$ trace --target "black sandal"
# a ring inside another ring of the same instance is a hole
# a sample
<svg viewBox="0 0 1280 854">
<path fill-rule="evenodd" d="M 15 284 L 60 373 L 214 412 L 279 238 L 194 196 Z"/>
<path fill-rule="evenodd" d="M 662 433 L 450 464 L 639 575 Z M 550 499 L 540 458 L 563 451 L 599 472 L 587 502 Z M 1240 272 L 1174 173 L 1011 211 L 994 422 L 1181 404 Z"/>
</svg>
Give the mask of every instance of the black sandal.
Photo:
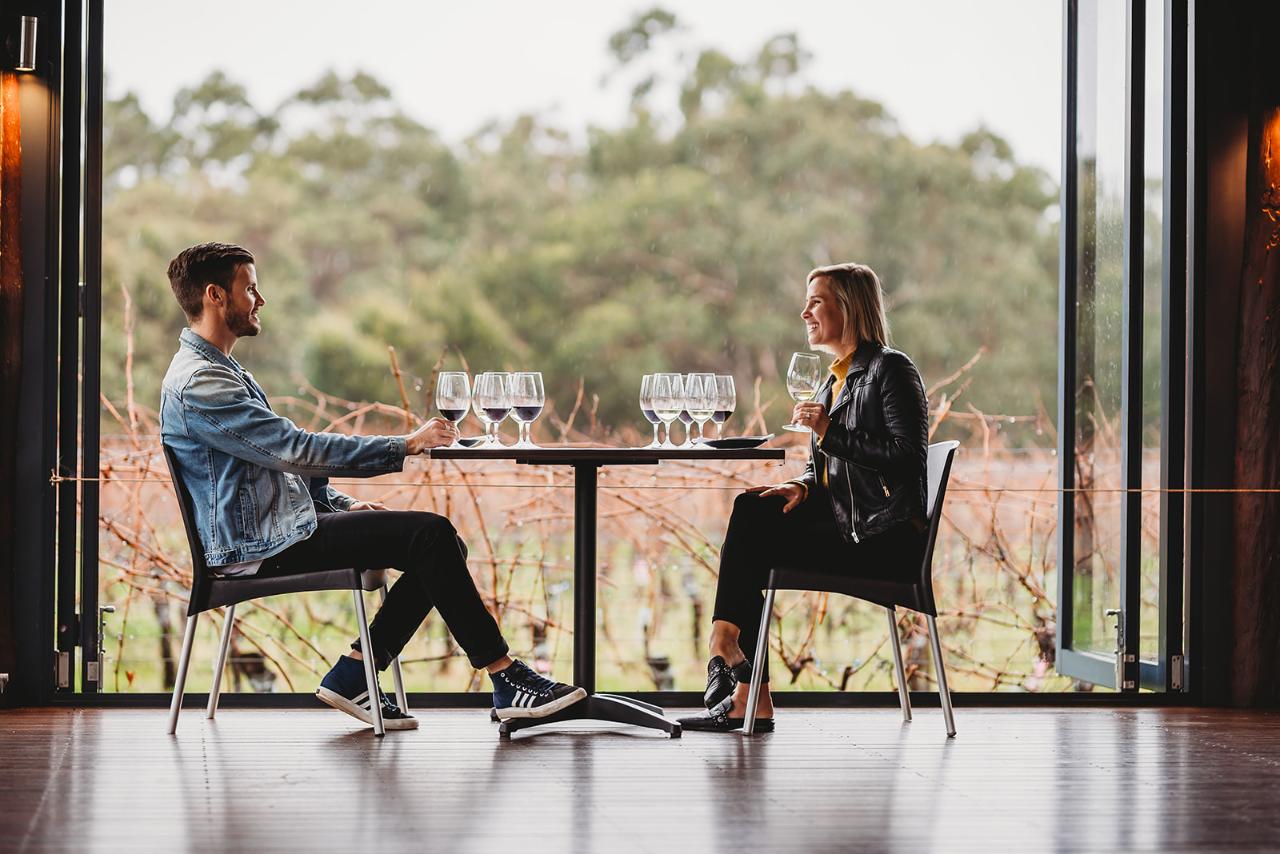
<svg viewBox="0 0 1280 854">
<path fill-rule="evenodd" d="M 720 656 L 713 656 L 709 662 L 707 669 L 708 676 L 706 689 L 704 693 L 704 706 L 709 709 L 715 708 L 732 695 L 739 683 L 749 683 L 752 671 L 750 662 L 746 660 L 733 667 L 728 666 L 724 658 Z"/>
<path fill-rule="evenodd" d="M 718 732 L 732 732 L 742 729 L 745 723 L 745 718 L 731 718 L 728 714 L 732 707 L 732 700 L 728 699 L 704 713 L 688 717 L 677 719 L 683 730 Z M 757 717 L 755 721 L 754 733 L 769 733 L 775 730 L 774 719 Z"/>
</svg>

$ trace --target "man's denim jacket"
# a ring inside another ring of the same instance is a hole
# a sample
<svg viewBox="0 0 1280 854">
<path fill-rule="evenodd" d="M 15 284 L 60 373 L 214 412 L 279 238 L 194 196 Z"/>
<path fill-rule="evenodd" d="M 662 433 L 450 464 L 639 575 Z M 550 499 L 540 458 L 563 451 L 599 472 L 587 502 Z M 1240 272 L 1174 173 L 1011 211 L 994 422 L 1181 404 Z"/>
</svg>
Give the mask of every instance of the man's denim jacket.
<svg viewBox="0 0 1280 854">
<path fill-rule="evenodd" d="M 306 431 L 271 410 L 265 394 L 248 371 L 187 327 L 180 334 L 180 345 L 163 380 L 160 416 L 162 441 L 174 451 L 181 475 L 192 496 L 196 522 L 208 565 L 214 567 L 266 558 L 310 536 L 317 529 L 316 506 L 328 511 L 346 510 L 354 500 L 328 485 L 329 476 L 368 477 L 401 470 L 407 453 L 403 436 L 354 436 Z"/>
</svg>

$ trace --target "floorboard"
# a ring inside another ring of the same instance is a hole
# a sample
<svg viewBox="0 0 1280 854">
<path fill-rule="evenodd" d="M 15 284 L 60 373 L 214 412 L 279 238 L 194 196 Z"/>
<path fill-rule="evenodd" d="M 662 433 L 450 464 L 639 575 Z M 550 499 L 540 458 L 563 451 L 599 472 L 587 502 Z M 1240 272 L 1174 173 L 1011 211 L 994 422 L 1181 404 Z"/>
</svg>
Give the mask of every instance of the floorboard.
<svg viewBox="0 0 1280 854">
<path fill-rule="evenodd" d="M 164 735 L 166 712 L 160 710 L 32 709 L 0 712 L 0 851 L 337 851 L 558 852 L 947 851 L 1274 850 L 1280 839 L 1280 714 L 1220 709 L 961 709 L 956 739 L 947 740 L 938 710 L 919 710 L 912 724 L 885 710 L 782 711 L 776 733 L 760 736 L 690 733 L 674 741 L 652 731 L 579 722 L 501 739 L 483 711 L 422 711 L 422 728 L 374 739 L 368 730 L 333 711 L 222 710 L 212 723 L 198 710 L 185 711 L 177 737 Z"/>
</svg>

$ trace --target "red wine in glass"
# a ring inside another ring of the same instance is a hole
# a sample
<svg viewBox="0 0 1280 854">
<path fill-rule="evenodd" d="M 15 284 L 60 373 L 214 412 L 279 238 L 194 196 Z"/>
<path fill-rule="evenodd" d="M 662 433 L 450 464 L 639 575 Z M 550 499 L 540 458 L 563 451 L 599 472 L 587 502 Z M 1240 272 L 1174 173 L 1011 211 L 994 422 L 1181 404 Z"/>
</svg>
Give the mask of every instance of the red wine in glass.
<svg viewBox="0 0 1280 854">
<path fill-rule="evenodd" d="M 679 419 L 683 424 L 687 426 L 691 424 L 693 420 L 690 413 L 686 408 L 679 413 Z"/>
<path fill-rule="evenodd" d="M 484 412 L 493 423 L 499 423 L 503 421 L 510 412 L 510 407 L 484 407 Z"/>
<path fill-rule="evenodd" d="M 449 408 L 439 407 L 439 411 L 442 417 L 456 425 L 464 418 L 467 413 L 467 408 Z"/>
<path fill-rule="evenodd" d="M 718 425 L 723 424 L 732 413 L 732 410 L 714 410 L 712 417 L 713 422 Z"/>
<path fill-rule="evenodd" d="M 540 414 L 542 409 L 542 405 L 518 405 L 514 407 L 517 420 L 527 423 L 534 421 Z"/>
</svg>

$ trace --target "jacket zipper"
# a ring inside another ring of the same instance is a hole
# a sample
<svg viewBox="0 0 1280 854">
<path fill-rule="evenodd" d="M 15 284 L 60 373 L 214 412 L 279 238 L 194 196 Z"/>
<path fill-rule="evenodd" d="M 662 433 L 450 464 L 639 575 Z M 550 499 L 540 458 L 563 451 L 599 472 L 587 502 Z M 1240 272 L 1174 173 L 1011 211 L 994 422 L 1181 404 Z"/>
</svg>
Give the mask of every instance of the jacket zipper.
<svg viewBox="0 0 1280 854">
<path fill-rule="evenodd" d="M 887 498 L 891 497 L 891 494 L 889 488 L 885 479 L 883 476 L 878 474 L 878 478 L 881 485 L 884 496 Z"/>
<path fill-rule="evenodd" d="M 846 483 L 850 499 L 850 522 L 851 534 L 855 543 L 859 543 L 860 540 L 856 532 L 855 516 L 856 514 L 856 506 L 853 495 L 851 478 L 847 477 Z"/>
</svg>

